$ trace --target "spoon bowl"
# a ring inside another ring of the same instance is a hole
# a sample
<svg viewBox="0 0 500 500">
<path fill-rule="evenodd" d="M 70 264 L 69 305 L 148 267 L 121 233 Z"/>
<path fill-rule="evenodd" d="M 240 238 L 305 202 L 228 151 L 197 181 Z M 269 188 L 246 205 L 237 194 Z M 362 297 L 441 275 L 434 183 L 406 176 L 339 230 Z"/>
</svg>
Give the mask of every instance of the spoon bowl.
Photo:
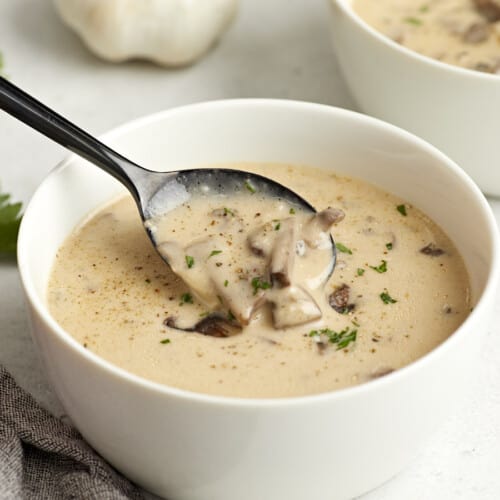
<svg viewBox="0 0 500 500">
<path fill-rule="evenodd" d="M 154 246 L 158 250 L 157 243 L 154 234 L 148 227 L 148 220 L 159 215 L 163 216 L 197 194 L 234 194 L 246 190 L 277 198 L 293 206 L 315 213 L 315 208 L 299 195 L 286 187 L 266 177 L 244 171 L 228 169 L 196 169 L 168 172 L 160 172 L 152 171 L 140 166 L 121 155 L 34 98 L 4 78 L 0 77 L 0 108 L 59 144 L 89 161 L 119 180 L 131 193 L 138 207 L 143 223 Z M 332 237 L 330 236 L 331 251 L 332 255 L 329 265 L 323 274 L 325 283 L 334 270 L 336 259 L 336 248 Z"/>
</svg>

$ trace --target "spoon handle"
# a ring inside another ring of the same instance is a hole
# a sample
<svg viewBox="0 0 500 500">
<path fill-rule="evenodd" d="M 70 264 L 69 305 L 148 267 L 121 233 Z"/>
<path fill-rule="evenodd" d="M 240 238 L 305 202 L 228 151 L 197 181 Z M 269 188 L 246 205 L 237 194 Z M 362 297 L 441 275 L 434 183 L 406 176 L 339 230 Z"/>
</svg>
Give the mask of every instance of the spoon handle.
<svg viewBox="0 0 500 500">
<path fill-rule="evenodd" d="M 0 108 L 16 118 L 59 144 L 100 167 L 125 185 L 136 199 L 140 198 L 135 185 L 131 178 L 136 169 L 145 170 L 111 149 L 93 137 L 4 78 L 0 76 Z"/>
</svg>

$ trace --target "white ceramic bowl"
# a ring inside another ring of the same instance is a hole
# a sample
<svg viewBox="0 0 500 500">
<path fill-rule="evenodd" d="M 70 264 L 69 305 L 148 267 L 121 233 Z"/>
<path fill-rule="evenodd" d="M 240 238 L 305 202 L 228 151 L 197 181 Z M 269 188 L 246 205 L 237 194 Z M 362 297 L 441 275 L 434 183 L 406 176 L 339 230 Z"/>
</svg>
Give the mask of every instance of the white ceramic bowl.
<svg viewBox="0 0 500 500">
<path fill-rule="evenodd" d="M 287 399 L 248 400 L 196 394 L 150 382 L 115 367 L 82 347 L 56 323 L 47 310 L 45 295 L 49 273 L 57 249 L 78 222 L 92 209 L 124 189 L 112 177 L 72 155 L 52 172 L 36 192 L 25 213 L 20 232 L 18 252 L 19 265 L 33 326 L 33 335 L 54 388 L 71 419 L 93 447 L 125 475 L 154 493 L 176 500 L 304 500 L 346 499 L 376 487 L 401 470 L 432 432 L 458 405 L 474 372 L 482 333 L 499 273 L 497 227 L 484 197 L 464 172 L 434 148 L 406 132 L 372 118 L 332 107 L 287 101 L 243 100 L 207 103 L 171 110 L 133 122 L 105 135 L 105 141 L 139 163 L 157 170 L 235 161 L 284 162 L 330 168 L 362 178 L 396 194 L 427 213 L 448 232 L 464 258 L 472 280 L 474 309 L 465 322 L 444 344 L 410 366 L 368 384 L 332 393 Z"/>
<path fill-rule="evenodd" d="M 332 7 L 331 24 L 334 46 L 340 66 L 351 93 L 361 109 L 365 112 L 411 131 L 433 144 L 455 160 L 477 183 L 486 194 L 500 195 L 500 76 L 455 67 L 421 55 L 404 47 L 381 34 L 364 22 L 351 7 L 353 0 L 327 0 Z"/>
</svg>

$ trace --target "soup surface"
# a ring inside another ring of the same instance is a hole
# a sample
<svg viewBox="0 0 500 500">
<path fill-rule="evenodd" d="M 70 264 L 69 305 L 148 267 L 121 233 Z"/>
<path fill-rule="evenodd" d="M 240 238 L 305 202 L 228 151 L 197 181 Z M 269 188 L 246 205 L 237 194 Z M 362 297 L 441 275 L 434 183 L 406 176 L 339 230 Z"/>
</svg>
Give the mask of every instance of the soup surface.
<svg viewBox="0 0 500 500">
<path fill-rule="evenodd" d="M 354 9 L 366 22 L 385 35 L 397 42 L 417 52 L 443 62 L 483 72 L 500 74 L 500 0 L 424 0 L 420 2 L 413 0 L 353 0 Z"/>
<path fill-rule="evenodd" d="M 336 175 L 329 171 L 296 166 L 243 164 L 236 167 L 266 175 L 290 187 L 319 208 L 334 207 L 346 215 L 333 220 L 332 232 L 337 248 L 337 265 L 328 281 L 314 279 L 327 269 L 331 253 L 320 253 L 313 259 L 319 266 L 304 267 L 303 246 L 294 244 L 295 262 L 291 272 L 293 284 L 300 288 L 298 302 L 305 298 L 316 306 L 315 314 L 294 316 L 297 308 L 280 315 L 276 296 L 291 287 L 275 278 L 269 278 L 259 252 L 241 253 L 243 244 L 265 228 L 273 238 L 286 237 L 284 229 L 295 223 L 301 241 L 306 240 L 305 254 L 311 250 L 303 229 L 312 216 L 279 202 L 265 202 L 256 193 L 215 201 L 213 207 L 191 200 L 164 221 L 164 241 L 178 246 L 177 275 L 163 261 L 152 246 L 141 223 L 133 200 L 128 196 L 101 208 L 78 227 L 57 253 L 48 287 L 48 307 L 58 323 L 86 348 L 126 370 L 153 381 L 197 392 L 246 398 L 299 396 L 329 391 L 369 381 L 411 363 L 444 341 L 462 322 L 470 310 L 469 283 L 463 261 L 448 237 L 419 210 L 367 183 Z M 235 218 L 247 240 L 240 240 L 240 253 L 230 253 L 228 224 Z M 192 283 L 186 272 L 209 271 L 212 296 L 202 294 L 204 288 Z M 231 300 L 236 290 L 242 291 L 252 310 L 245 316 Z M 215 313 L 223 328 L 204 328 Z M 282 326 L 292 316 L 294 324 Z"/>
</svg>

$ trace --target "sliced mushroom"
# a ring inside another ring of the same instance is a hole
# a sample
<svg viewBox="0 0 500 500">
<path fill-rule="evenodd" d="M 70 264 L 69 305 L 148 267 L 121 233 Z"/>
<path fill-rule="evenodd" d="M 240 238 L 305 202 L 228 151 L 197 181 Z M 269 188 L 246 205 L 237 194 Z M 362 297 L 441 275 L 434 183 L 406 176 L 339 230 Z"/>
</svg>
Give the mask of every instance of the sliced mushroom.
<svg viewBox="0 0 500 500">
<path fill-rule="evenodd" d="M 276 232 L 273 227 L 271 223 L 266 223 L 251 232 L 248 237 L 248 243 L 250 248 L 255 255 L 262 257 L 266 257 L 270 255 L 272 251 L 276 237 Z"/>
<path fill-rule="evenodd" d="M 308 223 L 305 224 L 302 230 L 302 236 L 306 243 L 312 248 L 317 248 L 323 244 L 328 236 L 327 233 L 332 225 L 343 220 L 346 214 L 341 210 L 330 207 L 312 216 Z"/>
<path fill-rule="evenodd" d="M 349 304 L 350 291 L 350 287 L 346 284 L 342 284 L 342 285 L 334 289 L 334 291 L 329 295 L 328 300 L 330 306 L 337 312 L 341 314 L 346 314 L 354 310 L 355 306 L 353 303 Z"/>
<path fill-rule="evenodd" d="M 439 248 L 434 244 L 436 243 L 430 243 L 424 247 L 420 249 L 420 253 L 433 257 L 437 257 L 442 255 L 446 253 L 443 249 Z"/>
<path fill-rule="evenodd" d="M 312 297 L 304 290 L 298 286 L 290 286 L 282 289 L 274 290 L 268 294 L 268 299 L 272 306 L 273 325 L 279 329 L 304 324 L 321 318 L 322 314 L 320 309 Z"/>
<path fill-rule="evenodd" d="M 495 22 L 500 20 L 500 0 L 473 0 L 474 3 L 478 11 L 490 22 Z"/>
<path fill-rule="evenodd" d="M 251 280 L 242 280 L 236 283 L 231 283 L 226 287 L 219 281 L 223 278 L 214 279 L 215 291 L 222 304 L 233 313 L 237 321 L 242 325 L 248 325 L 255 311 L 265 303 L 266 299 L 266 295 L 265 291 L 261 290 L 254 291 L 251 284 Z"/>
<path fill-rule="evenodd" d="M 283 287 L 291 285 L 291 276 L 293 268 L 295 255 L 296 232 L 296 224 L 294 219 L 289 218 L 281 221 L 279 231 L 274 231 L 279 233 L 275 239 L 271 257 L 270 268 L 270 273 L 273 284 L 277 284 Z"/>
<path fill-rule="evenodd" d="M 489 36 L 490 30 L 490 26 L 487 22 L 473 23 L 462 36 L 463 41 L 469 44 L 478 44 L 483 42 L 487 40 Z"/>
<path fill-rule="evenodd" d="M 172 317 L 165 319 L 164 324 L 169 327 L 187 332 L 196 332 L 205 335 L 218 338 L 226 338 L 241 333 L 242 328 L 237 323 L 233 322 L 219 314 L 215 313 L 204 318 L 191 327 L 183 328 L 177 325 L 176 319 Z"/>
<path fill-rule="evenodd" d="M 203 262 L 205 254 L 210 251 L 206 241 L 194 244 L 185 249 L 175 241 L 167 241 L 158 244 L 158 250 L 162 256 L 166 259 L 174 273 L 178 275 L 186 284 L 195 296 L 209 308 L 214 310 L 219 304 L 217 297 L 213 292 L 213 286 L 205 265 L 195 265 L 190 269 L 186 264 L 186 255 L 194 256 L 195 262 Z"/>
</svg>

